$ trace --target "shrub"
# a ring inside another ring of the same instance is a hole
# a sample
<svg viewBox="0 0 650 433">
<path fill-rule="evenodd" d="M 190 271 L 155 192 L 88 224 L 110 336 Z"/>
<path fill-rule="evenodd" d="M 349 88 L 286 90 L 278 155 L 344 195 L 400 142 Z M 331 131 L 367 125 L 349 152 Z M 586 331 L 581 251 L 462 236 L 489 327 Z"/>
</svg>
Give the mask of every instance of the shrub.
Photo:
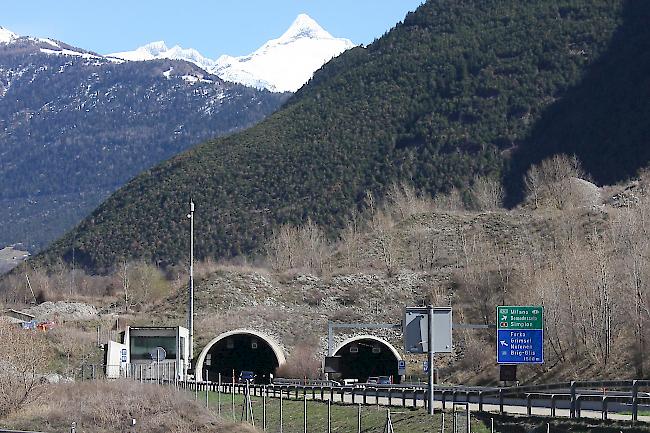
<svg viewBox="0 0 650 433">
<path fill-rule="evenodd" d="M 533 203 L 535 208 L 542 207 L 554 207 L 560 209 L 564 209 L 568 207 L 572 207 L 580 201 L 580 192 L 577 188 L 575 183 L 570 179 L 586 179 L 587 175 L 582 168 L 580 162 L 575 156 L 569 157 L 566 155 L 556 155 L 551 158 L 544 160 L 537 165 L 532 165 L 524 177 L 528 201 Z"/>
<path fill-rule="evenodd" d="M 36 400 L 43 394 L 44 388 L 42 376 L 50 360 L 50 353 L 47 349 L 47 344 L 42 334 L 34 331 L 21 329 L 12 324 L 0 322 L 0 374 L 0 419 Z"/>
<path fill-rule="evenodd" d="M 305 269 L 318 274 L 322 273 L 324 268 L 325 262 L 331 253 L 323 229 L 309 220 L 302 226 L 298 227 L 290 225 L 285 225 L 276 230 L 272 238 L 269 243 L 267 251 L 267 259 L 273 268 L 277 270 Z"/>
<path fill-rule="evenodd" d="M 305 378 L 314 379 L 319 377 L 321 364 L 312 346 L 302 345 L 298 345 L 294 349 L 286 363 L 278 368 L 276 373 L 279 377 L 294 378 Z"/>
</svg>

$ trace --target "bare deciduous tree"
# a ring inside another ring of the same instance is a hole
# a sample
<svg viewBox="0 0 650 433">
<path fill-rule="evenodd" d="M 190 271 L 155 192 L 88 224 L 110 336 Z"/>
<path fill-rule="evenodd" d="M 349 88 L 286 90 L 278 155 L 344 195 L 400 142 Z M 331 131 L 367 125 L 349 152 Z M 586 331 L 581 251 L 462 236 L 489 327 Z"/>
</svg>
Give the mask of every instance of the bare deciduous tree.
<svg viewBox="0 0 650 433">
<path fill-rule="evenodd" d="M 393 184 L 389 189 L 386 198 L 386 207 L 397 220 L 404 220 L 414 215 L 425 213 L 433 207 L 433 202 L 423 194 L 417 192 L 414 187 L 405 183 L 400 184 Z"/>
<path fill-rule="evenodd" d="M 543 206 L 561 209 L 572 207 L 581 201 L 578 186 L 572 179 L 585 179 L 587 176 L 576 156 L 570 157 L 563 155 L 556 155 L 551 158 L 544 160 L 538 164 L 531 166 L 524 178 L 528 199 L 534 203 L 535 208 Z"/>
<path fill-rule="evenodd" d="M 358 213 L 354 212 L 351 217 L 349 222 L 342 231 L 338 245 L 338 249 L 343 255 L 346 267 L 350 269 L 358 268 L 360 266 L 362 242 L 361 243 L 362 237 L 359 217 Z"/>
<path fill-rule="evenodd" d="M 301 268 L 309 270 L 316 273 L 322 273 L 326 264 L 326 261 L 330 253 L 330 249 L 323 230 L 319 226 L 308 219 L 307 223 L 299 227 L 289 225 L 285 225 L 279 228 L 270 241 L 267 250 L 267 258 L 275 270 L 285 270 Z"/>
<path fill-rule="evenodd" d="M 296 250 L 299 237 L 299 229 L 291 225 L 283 225 L 273 233 L 274 234 L 268 244 L 267 251 L 267 257 L 273 269 L 280 270 L 292 269 L 296 267 L 297 252 Z"/>
<path fill-rule="evenodd" d="M 375 255 L 379 257 L 388 276 L 392 275 L 395 272 L 398 261 L 398 252 L 399 244 L 398 235 L 394 229 L 395 221 L 389 212 L 384 210 L 377 210 L 371 217 L 369 224 L 369 228 L 373 239 L 372 242 L 375 251 Z"/>
<path fill-rule="evenodd" d="M 493 211 L 502 208 L 503 204 L 504 191 L 500 181 L 496 179 L 485 177 L 479 177 L 475 179 L 470 191 L 474 207 L 478 210 L 489 211 Z"/>
<path fill-rule="evenodd" d="M 0 322 L 0 378 L 0 419 L 9 414 L 16 411 L 40 397 L 44 390 L 42 375 L 46 370 L 50 359 L 50 352 L 42 335 L 34 331 L 21 329 L 12 324 Z"/>
<path fill-rule="evenodd" d="M 125 309 L 128 311 L 134 308 L 139 308 L 148 303 L 155 302 L 163 298 L 171 292 L 171 283 L 166 279 L 162 270 L 155 266 L 144 262 L 137 262 L 131 263 L 124 261 L 116 274 L 124 291 Z"/>
<path fill-rule="evenodd" d="M 460 211 L 465 209 L 465 204 L 460 190 L 453 188 L 448 194 L 444 194 L 440 193 L 435 196 L 433 200 L 433 208 L 444 211 Z"/>
</svg>

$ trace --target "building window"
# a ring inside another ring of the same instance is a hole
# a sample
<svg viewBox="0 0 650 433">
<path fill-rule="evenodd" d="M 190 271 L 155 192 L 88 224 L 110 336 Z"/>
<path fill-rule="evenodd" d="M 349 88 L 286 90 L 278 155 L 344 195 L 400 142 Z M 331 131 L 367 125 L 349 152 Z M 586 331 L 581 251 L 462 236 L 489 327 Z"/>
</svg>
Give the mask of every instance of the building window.
<svg viewBox="0 0 650 433">
<path fill-rule="evenodd" d="M 130 341 L 130 348 L 131 360 L 151 360 L 152 358 L 150 353 L 157 347 L 162 347 L 166 353 L 166 359 L 176 359 L 176 337 L 146 336 L 131 336 Z"/>
</svg>

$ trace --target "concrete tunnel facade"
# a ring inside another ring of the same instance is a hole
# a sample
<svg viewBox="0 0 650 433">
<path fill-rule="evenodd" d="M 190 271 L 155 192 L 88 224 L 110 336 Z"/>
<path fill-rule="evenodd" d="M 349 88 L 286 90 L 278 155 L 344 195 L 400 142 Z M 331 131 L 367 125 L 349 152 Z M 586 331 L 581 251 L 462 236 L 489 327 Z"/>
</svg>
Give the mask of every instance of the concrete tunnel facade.
<svg viewBox="0 0 650 433">
<path fill-rule="evenodd" d="M 195 375 L 198 381 L 206 380 L 206 371 L 209 381 L 216 381 L 219 374 L 230 382 L 234 370 L 235 381 L 241 371 L 253 371 L 257 376 L 256 380 L 259 384 L 268 382 L 269 374 L 275 374 L 275 370 L 286 362 L 285 354 L 280 346 L 274 339 L 263 333 L 248 329 L 238 329 L 220 334 L 209 342 L 203 349 L 196 360 Z"/>
<path fill-rule="evenodd" d="M 235 329 L 221 334 L 209 341 L 202 350 L 196 360 L 195 375 L 198 381 L 207 380 L 216 381 L 220 373 L 223 381 L 231 381 L 234 373 L 235 381 L 241 371 L 252 371 L 257 375 L 256 383 L 268 383 L 270 373 L 275 374 L 278 367 L 286 363 L 285 353 L 280 345 L 271 337 L 261 332 L 249 329 Z M 341 378 L 356 379 L 360 382 L 366 382 L 369 376 L 391 376 L 394 383 L 399 383 L 398 362 L 403 359 L 398 350 L 390 343 L 384 339 L 373 335 L 358 335 L 347 339 L 337 346 L 332 353 L 341 357 Z"/>
</svg>

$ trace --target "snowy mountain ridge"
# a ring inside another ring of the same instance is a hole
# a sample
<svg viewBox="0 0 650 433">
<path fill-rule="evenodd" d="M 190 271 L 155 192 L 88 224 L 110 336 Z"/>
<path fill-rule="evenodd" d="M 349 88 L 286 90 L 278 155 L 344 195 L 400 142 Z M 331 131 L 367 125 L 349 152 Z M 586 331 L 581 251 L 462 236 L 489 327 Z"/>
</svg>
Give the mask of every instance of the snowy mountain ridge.
<svg viewBox="0 0 650 433">
<path fill-rule="evenodd" d="M 128 61 L 147 61 L 157 59 L 184 60 L 195 64 L 208 72 L 216 66 L 214 61 L 201 55 L 198 51 L 193 48 L 185 49 L 177 45 L 169 49 L 164 41 L 157 41 L 145 45 L 132 51 L 120 52 L 108 54 L 106 57 L 120 59 Z"/>
<path fill-rule="evenodd" d="M 216 60 L 208 59 L 193 48 L 185 49 L 177 45 L 169 49 L 163 41 L 154 42 L 130 51 L 108 54 L 107 57 L 133 61 L 146 61 L 156 59 L 186 60 L 225 80 L 275 92 L 296 91 L 309 80 L 315 71 L 332 58 L 344 51 L 355 46 L 349 39 L 335 38 L 310 17 L 305 14 L 300 14 L 280 38 L 270 40 L 250 55 L 238 57 L 223 55 Z"/>
<path fill-rule="evenodd" d="M 1 26 L 0 27 L 0 43 L 4 43 L 6 44 L 11 42 L 19 37 L 18 35 L 7 29 Z"/>
<path fill-rule="evenodd" d="M 223 55 L 215 60 L 206 57 L 194 48 L 183 48 L 177 45 L 170 48 L 162 41 L 151 42 L 132 51 L 117 52 L 102 56 L 95 53 L 69 46 L 50 39 L 22 37 L 0 26 L 0 44 L 13 44 L 22 41 L 39 45 L 42 53 L 52 55 L 60 55 L 77 56 L 113 62 L 128 62 L 166 59 L 187 61 L 196 65 L 210 74 L 216 75 L 224 80 L 274 92 L 295 92 L 311 78 L 314 72 L 331 59 L 346 50 L 355 46 L 349 39 L 333 37 L 314 20 L 306 14 L 300 14 L 280 37 L 268 41 L 251 54 L 237 57 Z"/>
</svg>

